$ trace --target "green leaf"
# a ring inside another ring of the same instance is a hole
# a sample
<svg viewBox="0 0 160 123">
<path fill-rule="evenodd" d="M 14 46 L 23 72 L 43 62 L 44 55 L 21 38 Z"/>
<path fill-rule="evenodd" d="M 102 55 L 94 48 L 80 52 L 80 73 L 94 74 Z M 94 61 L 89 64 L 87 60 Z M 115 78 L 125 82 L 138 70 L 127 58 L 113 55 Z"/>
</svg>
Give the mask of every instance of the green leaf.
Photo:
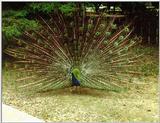
<svg viewBox="0 0 160 123">
<path fill-rule="evenodd" d="M 71 15 L 72 13 L 73 12 L 74 12 L 76 7 L 74 3 L 66 3 L 68 4 L 64 4 L 59 7 L 59 10 L 66 15 Z"/>
<path fill-rule="evenodd" d="M 27 10 L 21 10 L 17 11 L 13 10 L 5 10 L 7 11 L 3 11 L 2 16 L 3 17 L 10 17 L 19 18 L 26 17 L 28 13 Z"/>
<path fill-rule="evenodd" d="M 34 30 L 39 28 L 40 27 L 37 22 L 33 20 L 29 20 L 24 18 L 18 18 L 16 19 L 12 17 L 8 18 L 7 17 L 3 17 L 2 20 L 2 24 L 3 26 L 2 31 L 4 38 L 9 39 L 14 37 L 15 36 L 20 36 L 24 30 Z"/>
</svg>

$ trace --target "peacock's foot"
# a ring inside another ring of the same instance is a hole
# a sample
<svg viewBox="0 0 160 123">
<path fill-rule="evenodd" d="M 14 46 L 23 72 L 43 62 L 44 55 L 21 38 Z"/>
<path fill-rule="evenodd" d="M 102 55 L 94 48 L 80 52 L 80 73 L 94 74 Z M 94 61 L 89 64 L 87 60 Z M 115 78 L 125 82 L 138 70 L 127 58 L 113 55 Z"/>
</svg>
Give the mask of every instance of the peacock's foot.
<svg viewBox="0 0 160 123">
<path fill-rule="evenodd" d="M 71 93 L 76 94 L 80 94 L 80 87 L 78 86 L 73 86 L 70 90 Z"/>
</svg>

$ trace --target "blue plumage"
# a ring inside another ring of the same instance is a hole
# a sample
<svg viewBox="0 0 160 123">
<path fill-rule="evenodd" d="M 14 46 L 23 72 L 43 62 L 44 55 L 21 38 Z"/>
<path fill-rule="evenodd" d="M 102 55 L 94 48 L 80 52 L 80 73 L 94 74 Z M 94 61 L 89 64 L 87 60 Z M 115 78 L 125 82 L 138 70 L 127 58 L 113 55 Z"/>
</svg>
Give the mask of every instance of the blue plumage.
<svg viewBox="0 0 160 123">
<path fill-rule="evenodd" d="M 76 79 L 76 78 L 72 72 L 72 86 L 80 86 L 80 81 Z"/>
</svg>

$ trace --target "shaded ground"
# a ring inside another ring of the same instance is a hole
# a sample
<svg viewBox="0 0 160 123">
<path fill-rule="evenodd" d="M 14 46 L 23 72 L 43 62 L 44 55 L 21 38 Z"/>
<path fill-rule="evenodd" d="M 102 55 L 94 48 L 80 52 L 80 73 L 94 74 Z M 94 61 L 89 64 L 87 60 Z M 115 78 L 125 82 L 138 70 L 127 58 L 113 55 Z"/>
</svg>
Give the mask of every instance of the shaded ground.
<svg viewBox="0 0 160 123">
<path fill-rule="evenodd" d="M 158 82 L 157 84 L 158 76 L 154 73 L 156 73 L 158 65 L 158 53 L 157 49 L 151 48 L 147 49 L 141 48 L 135 52 L 145 52 L 145 56 L 143 59 L 145 65 L 143 66 L 145 75 L 141 81 L 137 81 L 137 83 L 141 83 L 140 85 L 136 85 L 131 87 L 127 92 L 116 92 L 110 91 L 108 92 L 104 91 L 100 91 L 86 88 L 82 88 L 80 94 L 74 94 L 70 92 L 70 88 L 62 89 L 64 90 L 51 91 L 40 93 L 33 95 L 25 95 L 18 92 L 14 90 L 14 83 L 13 85 L 14 78 L 10 78 L 6 76 L 6 72 L 3 72 L 3 103 L 17 107 L 19 110 L 24 111 L 34 116 L 47 121 L 81 121 L 81 122 L 85 121 L 89 122 L 94 121 L 98 122 L 124 121 L 143 121 L 158 122 L 159 117 L 158 116 Z"/>
</svg>

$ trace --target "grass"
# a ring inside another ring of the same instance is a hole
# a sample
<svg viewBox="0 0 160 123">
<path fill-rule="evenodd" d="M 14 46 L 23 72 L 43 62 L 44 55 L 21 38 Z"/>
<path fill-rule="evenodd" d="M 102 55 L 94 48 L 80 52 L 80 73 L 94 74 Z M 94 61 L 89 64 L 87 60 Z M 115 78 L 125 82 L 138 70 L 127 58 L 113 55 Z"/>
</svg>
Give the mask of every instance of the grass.
<svg viewBox="0 0 160 123">
<path fill-rule="evenodd" d="M 70 88 L 49 91 L 33 94 L 35 95 L 27 95 L 20 92 L 16 91 L 14 81 L 16 73 L 11 73 L 9 70 L 8 73 L 3 68 L 3 103 L 13 106 L 34 116 L 47 121 L 52 121 L 56 122 L 61 121 L 68 121 L 72 122 L 76 121 L 85 122 L 94 122 L 92 121 L 101 122 L 113 122 L 111 121 L 125 122 L 129 121 L 158 122 L 159 118 L 158 113 L 158 82 L 157 84 L 158 76 L 158 50 L 153 47 L 142 47 L 134 49 L 136 53 L 146 53 L 142 59 L 144 63 L 141 68 L 144 75 L 142 80 L 136 83 L 141 83 L 143 84 L 131 86 L 130 90 L 123 92 L 103 91 L 85 88 L 81 88 L 81 93 L 79 94 L 74 93 L 74 94 L 70 92 Z M 144 64 L 145 68 L 146 69 L 142 69 Z M 12 76 L 8 75 L 11 74 Z"/>
</svg>

